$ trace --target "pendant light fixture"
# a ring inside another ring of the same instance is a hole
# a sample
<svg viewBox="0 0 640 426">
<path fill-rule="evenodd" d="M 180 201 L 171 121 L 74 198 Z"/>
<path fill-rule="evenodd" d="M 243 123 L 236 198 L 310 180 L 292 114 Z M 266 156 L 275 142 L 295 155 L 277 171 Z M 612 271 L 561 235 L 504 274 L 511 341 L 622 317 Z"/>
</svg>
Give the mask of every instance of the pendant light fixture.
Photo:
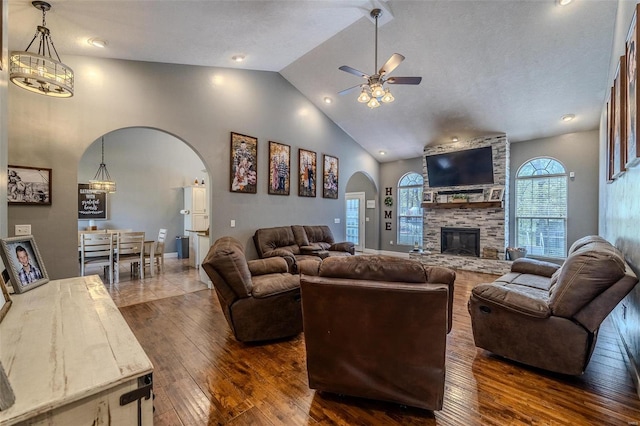
<svg viewBox="0 0 640 426">
<path fill-rule="evenodd" d="M 38 25 L 33 38 L 25 50 L 11 52 L 10 59 L 10 80 L 17 85 L 32 92 L 54 97 L 73 97 L 74 85 L 74 74 L 71 68 L 62 63 L 51 38 L 50 30 L 46 26 L 45 14 L 51 9 L 51 5 L 44 1 L 33 1 L 31 5 L 42 11 L 42 25 Z M 34 42 L 39 38 L 38 53 L 32 53 L 28 51 Z M 52 58 L 52 50 L 57 59 Z"/>
<path fill-rule="evenodd" d="M 116 193 L 116 183 L 111 178 L 105 164 L 104 157 L 104 137 L 102 137 L 102 160 L 96 173 L 93 180 L 89 180 L 89 189 L 95 192 L 100 193 Z"/>
</svg>

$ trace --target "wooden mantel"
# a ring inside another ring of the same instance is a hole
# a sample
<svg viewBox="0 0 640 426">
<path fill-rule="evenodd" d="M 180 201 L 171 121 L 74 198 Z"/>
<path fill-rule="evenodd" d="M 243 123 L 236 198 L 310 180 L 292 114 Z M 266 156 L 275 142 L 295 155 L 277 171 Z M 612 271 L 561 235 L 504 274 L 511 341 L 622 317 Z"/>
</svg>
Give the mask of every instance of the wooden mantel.
<svg viewBox="0 0 640 426">
<path fill-rule="evenodd" d="M 427 209 L 442 209 L 483 208 L 503 208 L 503 204 L 502 201 L 482 201 L 480 202 L 458 202 L 438 203 L 434 203 L 424 202 L 421 204 L 422 208 Z"/>
</svg>

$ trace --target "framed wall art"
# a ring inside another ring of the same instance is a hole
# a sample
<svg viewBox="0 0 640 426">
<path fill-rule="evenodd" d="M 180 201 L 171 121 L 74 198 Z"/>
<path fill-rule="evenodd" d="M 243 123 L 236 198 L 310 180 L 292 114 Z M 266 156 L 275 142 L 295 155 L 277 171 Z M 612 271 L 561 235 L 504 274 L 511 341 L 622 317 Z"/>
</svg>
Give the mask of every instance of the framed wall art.
<svg viewBox="0 0 640 426">
<path fill-rule="evenodd" d="M 614 152 L 613 129 L 613 124 L 614 119 L 613 112 L 613 95 L 614 97 L 613 86 L 610 90 L 610 94 L 609 99 L 607 103 L 607 125 L 606 132 L 607 154 L 607 178 L 606 182 L 611 184 L 614 180 L 613 176 L 614 174 Z"/>
<path fill-rule="evenodd" d="M 317 161 L 317 157 L 316 152 L 310 151 L 303 149 L 299 149 L 299 157 L 298 188 L 299 188 L 298 195 L 304 197 L 316 197 Z"/>
<path fill-rule="evenodd" d="M 257 138 L 232 132 L 231 133 L 230 168 L 230 191 L 241 193 L 257 193 Z"/>
<path fill-rule="evenodd" d="M 637 52 L 638 34 L 636 26 L 638 13 L 640 9 L 640 5 L 636 5 L 636 10 L 633 16 L 631 24 L 626 41 L 626 98 L 627 102 L 626 115 L 626 168 L 632 167 L 640 163 L 640 146 L 637 139 L 638 125 L 638 114 L 640 98 L 637 92 Z"/>
<path fill-rule="evenodd" d="M 11 285 L 15 293 L 22 293 L 44 284 L 49 281 L 45 266 L 36 245 L 34 237 L 30 235 L 28 236 L 23 236 L 0 239 L 1 248 L 0 253 L 2 260 L 8 271 Z"/>
<path fill-rule="evenodd" d="M 7 192 L 8 204 L 13 205 L 51 205 L 52 181 L 52 170 L 48 168 L 42 168 L 8 165 L 8 171 Z"/>
<path fill-rule="evenodd" d="M 626 57 L 622 56 L 617 67 L 614 80 L 614 110 L 613 117 L 614 121 L 613 134 L 613 143 L 614 147 L 613 158 L 613 167 L 614 171 L 613 178 L 617 178 L 625 172 L 626 154 L 626 112 Z"/>
<path fill-rule="evenodd" d="M 289 145 L 282 144 L 277 142 L 269 141 L 269 178 L 268 193 L 274 195 L 290 195 L 290 153 L 291 149 Z"/>
<path fill-rule="evenodd" d="M 338 158 L 333 156 L 324 154 L 323 157 L 323 198 L 338 199 L 339 166 L 339 162 Z"/>
</svg>

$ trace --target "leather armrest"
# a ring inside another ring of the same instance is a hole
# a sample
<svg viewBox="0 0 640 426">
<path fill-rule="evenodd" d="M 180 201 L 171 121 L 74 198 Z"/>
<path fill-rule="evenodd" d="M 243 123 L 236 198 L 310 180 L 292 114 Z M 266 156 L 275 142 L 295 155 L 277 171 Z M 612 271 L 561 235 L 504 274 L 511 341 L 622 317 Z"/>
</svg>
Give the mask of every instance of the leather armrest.
<svg viewBox="0 0 640 426">
<path fill-rule="evenodd" d="M 551 316 L 551 311 L 546 299 L 541 297 L 537 297 L 533 294 L 527 293 L 525 287 L 520 292 L 516 286 L 504 287 L 506 286 L 491 284 L 481 284 L 472 289 L 472 296 L 478 300 L 487 304 L 497 306 L 518 313 L 539 318 L 546 318 Z"/>
<path fill-rule="evenodd" d="M 330 246 L 329 249 L 331 251 L 342 251 L 347 252 L 353 254 L 355 253 L 355 246 L 353 242 L 338 242 L 340 243 L 335 243 Z"/>
<path fill-rule="evenodd" d="M 561 267 L 554 263 L 543 261 L 527 258 L 521 258 L 514 261 L 511 267 L 511 271 L 526 274 L 538 275 L 551 278 L 550 277 Z"/>
<path fill-rule="evenodd" d="M 289 272 L 289 266 L 285 258 L 281 257 L 271 257 L 264 259 L 259 259 L 251 260 L 247 261 L 248 266 L 252 276 L 265 275 L 275 273 L 285 273 Z"/>
<path fill-rule="evenodd" d="M 278 248 L 265 253 L 263 257 L 266 259 L 271 258 L 284 258 L 289 267 L 290 270 L 293 271 L 295 270 L 295 255 L 291 252 L 287 250 Z"/>
</svg>

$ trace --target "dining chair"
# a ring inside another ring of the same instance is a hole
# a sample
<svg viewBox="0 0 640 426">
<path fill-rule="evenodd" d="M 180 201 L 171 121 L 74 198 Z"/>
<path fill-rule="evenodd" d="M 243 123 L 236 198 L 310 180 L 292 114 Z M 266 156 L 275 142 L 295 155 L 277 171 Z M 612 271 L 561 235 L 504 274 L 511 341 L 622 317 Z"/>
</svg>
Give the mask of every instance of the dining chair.
<svg viewBox="0 0 640 426">
<path fill-rule="evenodd" d="M 109 284 L 113 284 L 114 280 L 113 262 L 114 260 L 114 235 L 106 233 L 83 233 L 80 237 L 80 258 L 81 276 L 85 276 L 87 265 L 91 265 L 102 266 L 105 279 L 107 278 L 107 268 L 108 270 Z"/>
<path fill-rule="evenodd" d="M 115 253 L 115 282 L 119 283 L 119 275 L 121 263 L 131 263 L 132 276 L 135 268 L 137 269 L 140 279 L 144 279 L 144 252 L 145 232 L 121 232 L 115 234 L 117 242 Z"/>
<path fill-rule="evenodd" d="M 154 268 L 157 268 L 160 273 L 164 273 L 164 256 L 165 244 L 167 229 L 161 228 L 159 231 L 157 239 L 153 245 L 153 251 L 146 252 L 146 249 L 144 254 L 145 260 L 145 268 L 147 265 L 149 266 L 151 275 L 153 276 Z"/>
</svg>

